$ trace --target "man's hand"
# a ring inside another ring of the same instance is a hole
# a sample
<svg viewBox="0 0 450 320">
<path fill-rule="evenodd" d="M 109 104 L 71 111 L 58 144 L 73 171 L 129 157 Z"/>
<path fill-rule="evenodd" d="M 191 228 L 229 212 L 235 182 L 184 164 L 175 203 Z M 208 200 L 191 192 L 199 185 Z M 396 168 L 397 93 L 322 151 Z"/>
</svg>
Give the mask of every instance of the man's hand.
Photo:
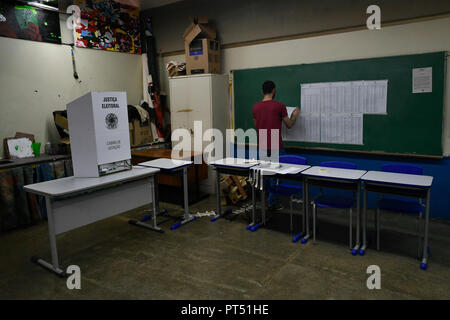
<svg viewBox="0 0 450 320">
<path fill-rule="evenodd" d="M 299 107 L 296 107 L 294 111 L 293 111 L 291 115 L 291 119 L 296 119 L 299 115 L 300 111 Z"/>
<path fill-rule="evenodd" d="M 287 115 L 283 120 L 287 128 L 290 128 L 295 124 L 296 120 L 300 113 L 300 110 L 297 106 L 294 111 L 292 113 L 290 119 Z"/>
</svg>

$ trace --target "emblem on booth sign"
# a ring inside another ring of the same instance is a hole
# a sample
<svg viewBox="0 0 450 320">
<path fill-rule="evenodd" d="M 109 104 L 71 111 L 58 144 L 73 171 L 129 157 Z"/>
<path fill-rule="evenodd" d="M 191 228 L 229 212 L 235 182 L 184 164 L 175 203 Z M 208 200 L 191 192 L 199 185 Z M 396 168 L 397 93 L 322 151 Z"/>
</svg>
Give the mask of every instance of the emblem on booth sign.
<svg viewBox="0 0 450 320">
<path fill-rule="evenodd" d="M 108 113 L 110 114 L 107 114 L 105 120 L 107 129 L 116 129 L 118 124 L 118 119 L 117 115 L 113 113 Z"/>
</svg>

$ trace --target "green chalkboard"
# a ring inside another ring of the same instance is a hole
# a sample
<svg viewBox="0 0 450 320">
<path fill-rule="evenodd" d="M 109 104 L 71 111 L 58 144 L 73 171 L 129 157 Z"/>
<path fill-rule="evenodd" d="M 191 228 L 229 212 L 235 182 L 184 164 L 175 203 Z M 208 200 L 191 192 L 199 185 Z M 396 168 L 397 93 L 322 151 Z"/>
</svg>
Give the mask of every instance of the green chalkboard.
<svg viewBox="0 0 450 320">
<path fill-rule="evenodd" d="M 262 99 L 261 89 L 262 83 L 266 80 L 271 80 L 275 82 L 277 87 L 276 100 L 290 106 L 300 106 L 300 84 L 305 83 L 369 80 L 388 80 L 387 107 L 387 115 L 373 115 L 365 114 L 363 121 L 363 145 L 301 142 L 285 141 L 285 147 L 293 146 L 307 148 L 321 148 L 341 150 L 396 154 L 405 154 L 431 156 L 442 156 L 443 106 L 444 97 L 446 52 L 432 53 L 332 62 L 283 66 L 238 70 L 233 70 L 235 128 L 247 129 L 254 127 L 253 123 L 252 108 L 254 104 Z M 432 67 L 432 93 L 412 94 L 412 68 Z"/>
</svg>

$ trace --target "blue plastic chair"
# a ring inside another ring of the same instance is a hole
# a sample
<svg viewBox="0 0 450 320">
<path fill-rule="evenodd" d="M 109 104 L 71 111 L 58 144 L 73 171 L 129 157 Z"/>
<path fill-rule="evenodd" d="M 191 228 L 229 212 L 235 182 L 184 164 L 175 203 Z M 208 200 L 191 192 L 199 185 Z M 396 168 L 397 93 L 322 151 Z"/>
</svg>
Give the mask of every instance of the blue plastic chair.
<svg viewBox="0 0 450 320">
<path fill-rule="evenodd" d="M 293 230 L 293 202 L 303 203 L 302 200 L 295 199 L 296 194 L 302 196 L 302 190 L 303 190 L 302 186 L 290 184 L 289 181 L 278 181 L 277 184 L 270 188 L 270 192 L 284 196 L 290 196 L 290 232 L 294 231 Z M 279 158 L 279 162 L 282 163 L 302 165 L 306 165 L 308 160 L 304 157 L 296 155 L 280 155 Z"/>
<path fill-rule="evenodd" d="M 320 166 L 325 167 L 339 168 L 346 169 L 356 169 L 357 167 L 355 163 L 342 161 L 325 161 L 320 164 Z"/>
<path fill-rule="evenodd" d="M 377 250 L 380 250 L 380 210 L 414 215 L 418 216 L 417 222 L 418 244 L 418 258 L 420 255 L 421 238 L 420 225 L 420 220 L 421 220 L 424 207 L 421 201 L 407 200 L 395 198 L 386 198 L 382 197 L 376 202 L 375 223 L 377 246 Z M 416 165 L 396 163 L 389 163 L 382 165 L 381 170 L 387 172 L 422 175 L 423 171 L 421 167 Z"/>
<path fill-rule="evenodd" d="M 355 202 L 355 194 L 351 197 L 339 195 L 327 194 L 323 194 L 321 189 L 320 195 L 312 201 L 313 209 L 313 242 L 317 241 L 316 240 L 316 221 L 317 207 L 321 207 L 341 209 L 349 209 L 349 246 L 352 250 L 352 216 L 353 214 L 352 209 Z M 347 169 L 356 169 L 357 165 L 351 162 L 331 161 L 323 162 L 319 166 L 327 167 Z"/>
</svg>

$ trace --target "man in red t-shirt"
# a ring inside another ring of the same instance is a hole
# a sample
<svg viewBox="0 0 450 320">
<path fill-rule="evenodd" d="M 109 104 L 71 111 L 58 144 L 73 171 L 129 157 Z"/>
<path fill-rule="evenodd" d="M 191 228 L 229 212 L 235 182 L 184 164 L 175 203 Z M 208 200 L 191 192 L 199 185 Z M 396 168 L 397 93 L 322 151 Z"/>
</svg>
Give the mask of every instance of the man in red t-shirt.
<svg viewBox="0 0 450 320">
<path fill-rule="evenodd" d="M 255 104 L 252 111 L 254 119 L 254 123 L 258 133 L 258 149 L 260 153 L 267 150 L 267 154 L 270 158 L 272 150 L 278 149 L 280 155 L 285 153 L 281 135 L 282 121 L 284 122 L 287 128 L 291 128 L 294 125 L 299 114 L 299 109 L 298 107 L 292 112 L 291 117 L 288 117 L 286 106 L 282 103 L 278 102 L 274 100 L 275 94 L 275 84 L 271 81 L 265 81 L 262 87 L 262 92 L 264 96 L 263 100 Z M 278 202 L 278 198 L 274 193 L 269 193 L 268 204 L 271 207 L 277 207 L 277 209 L 282 209 Z M 278 129 L 279 143 L 274 142 L 274 145 L 272 149 L 271 133 Z M 267 139 L 260 139 L 260 129 L 267 129 Z M 275 184 L 274 179 L 269 179 L 269 185 Z"/>
<path fill-rule="evenodd" d="M 275 94 L 275 84 L 271 81 L 265 81 L 262 87 L 262 91 L 264 96 L 263 100 L 255 104 L 252 111 L 254 119 L 254 123 L 258 133 L 258 149 L 267 150 L 277 149 L 282 153 L 284 153 L 284 148 L 281 135 L 282 121 L 284 122 L 287 128 L 291 128 L 294 124 L 299 114 L 299 108 L 297 107 L 292 113 L 290 119 L 288 116 L 285 104 L 283 104 L 274 100 Z M 276 130 L 278 130 L 279 142 L 274 144 L 274 148 L 272 148 L 271 133 Z M 267 129 L 267 141 L 260 140 L 260 129 Z"/>
</svg>

